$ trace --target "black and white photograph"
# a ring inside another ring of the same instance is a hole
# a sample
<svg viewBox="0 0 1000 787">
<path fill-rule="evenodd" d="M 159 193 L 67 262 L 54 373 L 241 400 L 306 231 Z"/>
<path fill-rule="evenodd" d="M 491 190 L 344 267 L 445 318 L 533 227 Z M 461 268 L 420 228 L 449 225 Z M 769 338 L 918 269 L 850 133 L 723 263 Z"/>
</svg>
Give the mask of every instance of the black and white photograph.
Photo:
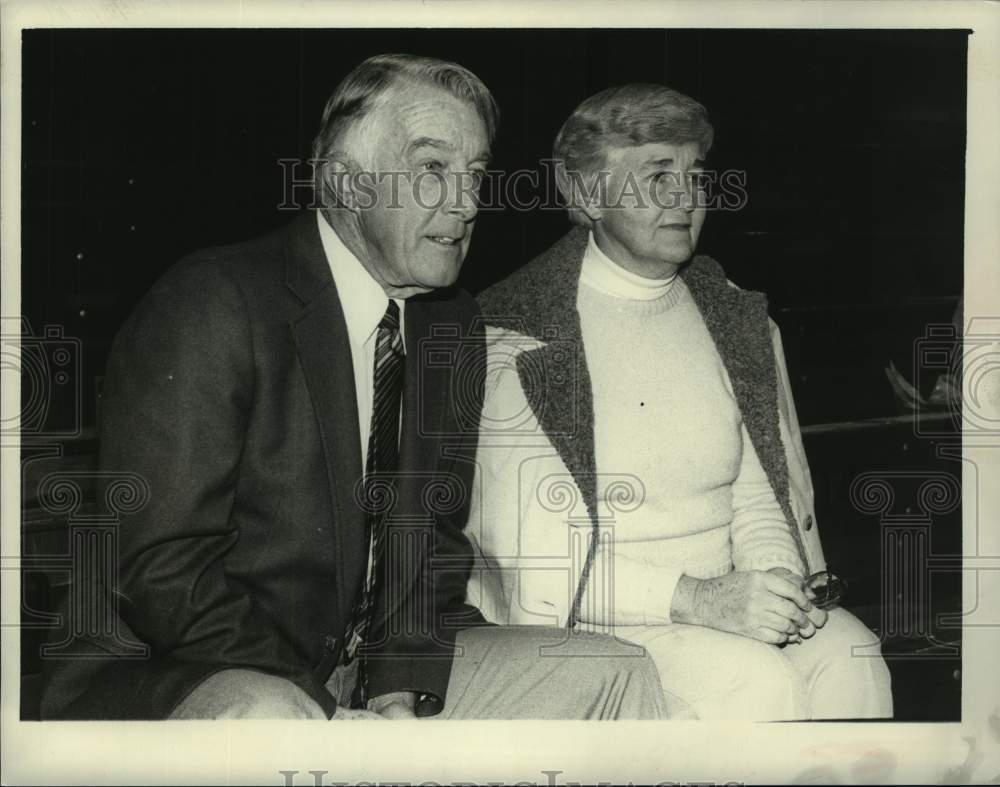
<svg viewBox="0 0 1000 787">
<path fill-rule="evenodd" d="M 567 4 L 417 3 L 226 3 L 4 5 L 2 416 L 3 739 L 4 783 L 278 784 L 969 783 L 1000 781 L 1000 693 L 992 654 L 1000 647 L 1000 545 L 996 533 L 1000 434 L 999 19 L 996 6 L 956 3 Z"/>
</svg>

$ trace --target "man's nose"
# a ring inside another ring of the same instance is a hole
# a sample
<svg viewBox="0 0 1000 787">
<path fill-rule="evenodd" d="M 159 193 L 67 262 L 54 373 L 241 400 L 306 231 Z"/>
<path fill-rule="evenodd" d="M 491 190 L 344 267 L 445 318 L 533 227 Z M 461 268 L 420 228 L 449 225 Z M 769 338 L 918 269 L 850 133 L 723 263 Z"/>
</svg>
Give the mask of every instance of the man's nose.
<svg viewBox="0 0 1000 787">
<path fill-rule="evenodd" d="M 471 222 L 476 216 L 478 212 L 477 193 L 475 179 L 468 173 L 457 173 L 452 177 L 447 179 L 447 185 L 448 191 L 445 209 L 448 214 L 454 216 L 464 222 Z"/>
</svg>

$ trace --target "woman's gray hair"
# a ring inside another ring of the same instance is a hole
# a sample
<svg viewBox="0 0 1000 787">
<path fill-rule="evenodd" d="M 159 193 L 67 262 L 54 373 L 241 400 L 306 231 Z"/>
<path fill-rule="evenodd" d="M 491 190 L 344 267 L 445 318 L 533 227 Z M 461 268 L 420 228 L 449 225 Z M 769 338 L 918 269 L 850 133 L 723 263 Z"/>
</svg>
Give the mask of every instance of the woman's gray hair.
<svg viewBox="0 0 1000 787">
<path fill-rule="evenodd" d="M 589 221 L 575 205 L 571 190 L 574 182 L 590 189 L 593 181 L 607 163 L 607 152 L 613 148 L 636 146 L 652 143 L 679 144 L 696 143 L 704 155 L 711 147 L 714 133 L 706 108 L 693 99 L 665 86 L 649 83 L 632 83 L 603 90 L 582 102 L 565 121 L 555 139 L 553 153 L 556 165 L 558 187 L 569 204 L 570 217 L 574 222 L 589 225 Z"/>
<path fill-rule="evenodd" d="M 312 146 L 317 194 L 322 194 L 323 164 L 335 154 L 344 154 L 344 138 L 351 129 L 385 102 L 394 87 L 410 84 L 421 84 L 435 86 L 470 104 L 482 120 L 487 132 L 488 142 L 492 145 L 499 122 L 499 108 L 491 92 L 475 74 L 458 64 L 433 58 L 406 54 L 381 54 L 366 59 L 345 77 L 328 100 L 324 109 L 319 129 Z"/>
</svg>

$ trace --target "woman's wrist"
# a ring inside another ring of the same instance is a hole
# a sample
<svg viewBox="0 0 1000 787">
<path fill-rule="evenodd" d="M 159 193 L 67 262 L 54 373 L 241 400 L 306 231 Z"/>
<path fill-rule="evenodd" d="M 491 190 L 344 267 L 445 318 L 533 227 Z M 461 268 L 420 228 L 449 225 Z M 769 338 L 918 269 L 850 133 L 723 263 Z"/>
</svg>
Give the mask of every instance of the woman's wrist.
<svg viewBox="0 0 1000 787">
<path fill-rule="evenodd" d="M 683 573 L 678 580 L 673 595 L 670 611 L 671 620 L 678 623 L 697 624 L 698 620 L 697 610 L 698 600 L 698 589 L 700 581 Z"/>
</svg>

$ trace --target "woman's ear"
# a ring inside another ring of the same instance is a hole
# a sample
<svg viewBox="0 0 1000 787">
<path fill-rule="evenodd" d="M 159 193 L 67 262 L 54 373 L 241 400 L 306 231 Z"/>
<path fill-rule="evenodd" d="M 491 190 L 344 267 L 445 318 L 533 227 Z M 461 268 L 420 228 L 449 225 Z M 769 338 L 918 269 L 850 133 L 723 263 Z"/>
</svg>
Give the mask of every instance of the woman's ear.
<svg viewBox="0 0 1000 787">
<path fill-rule="evenodd" d="M 577 207 L 590 221 L 595 223 L 601 220 L 602 216 L 601 204 L 599 196 L 595 191 L 588 194 L 580 194 L 580 196 Z"/>
<path fill-rule="evenodd" d="M 601 185 L 596 177 L 589 177 L 579 170 L 567 171 L 564 163 L 560 161 L 556 166 L 555 171 L 557 187 L 567 203 L 567 208 L 571 214 L 582 215 L 591 223 L 599 221 L 602 215 L 601 207 L 602 201 Z"/>
</svg>

